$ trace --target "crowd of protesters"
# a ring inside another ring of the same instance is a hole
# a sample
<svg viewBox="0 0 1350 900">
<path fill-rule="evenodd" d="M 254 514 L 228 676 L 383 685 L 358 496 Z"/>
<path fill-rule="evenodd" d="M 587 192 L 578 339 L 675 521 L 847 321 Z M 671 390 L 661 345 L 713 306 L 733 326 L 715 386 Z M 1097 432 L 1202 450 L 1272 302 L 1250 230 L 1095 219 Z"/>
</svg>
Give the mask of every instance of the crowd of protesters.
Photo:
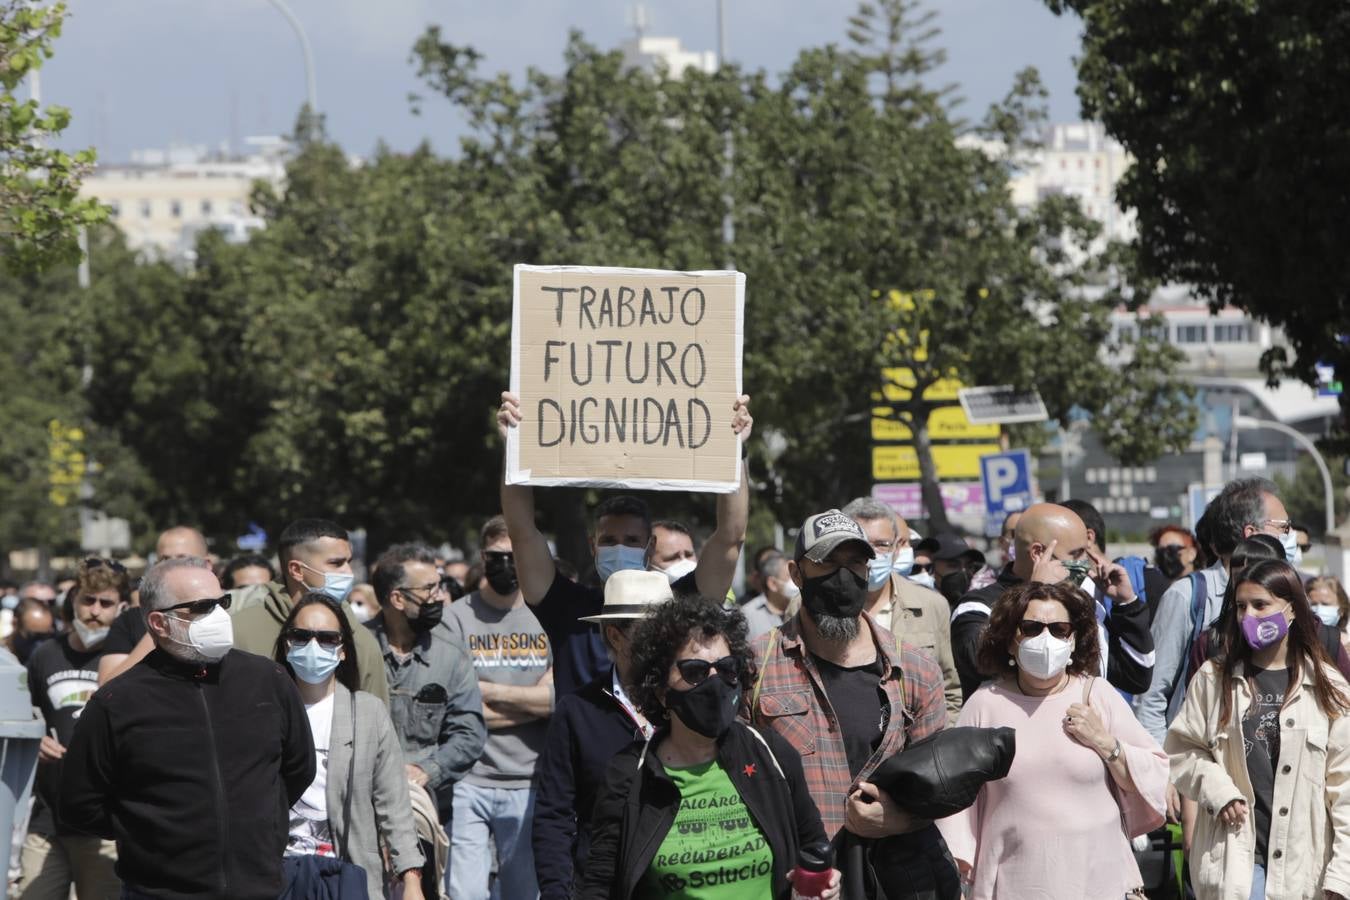
<svg viewBox="0 0 1350 900">
<path fill-rule="evenodd" d="M 27 898 L 429 898 L 516 900 L 580 898 L 1012 900 L 1157 897 L 1139 862 L 1168 819 L 1180 825 L 1188 875 L 1165 896 L 1244 899 L 1350 898 L 1350 599 L 1337 579 L 1298 571 L 1305 544 L 1271 482 L 1251 477 L 1225 485 L 1192 532 L 1171 524 L 1151 534 L 1152 558 L 1110 556 L 1104 517 L 1085 502 L 1039 503 L 1007 517 L 990 558 L 955 534 L 918 535 L 888 506 L 870 498 L 840 499 L 802 521 L 793 544 L 742 555 L 751 496 L 744 472 L 739 491 L 718 496 L 716 527 L 700 547 L 682 523 L 654 518 L 645 500 L 625 494 L 599 502 L 587 527 L 595 573 L 577 579 L 536 526 L 532 488 L 502 484 L 500 514 L 481 524 L 476 557 L 460 559 L 418 542 L 387 547 L 358 585 L 347 531 L 328 519 L 301 519 L 284 528 L 271 554 L 215 561 L 201 533 L 181 525 L 164 531 L 140 580 L 111 559 L 86 559 L 66 584 L 0 585 L 0 638 L 26 669 L 33 704 L 45 723 L 30 806 L 21 812 L 9 896 Z M 953 787 L 988 744 L 1011 732 L 1010 759 L 963 790 Z M 922 779 L 942 769 L 949 803 L 939 810 L 896 780 L 905 767 Z M 505 393 L 497 418 L 503 433 L 520 423 L 516 397 Z M 731 409 L 731 427 L 745 439 L 753 426 L 745 396 Z M 732 580 L 743 565 L 749 590 L 736 598 Z"/>
</svg>

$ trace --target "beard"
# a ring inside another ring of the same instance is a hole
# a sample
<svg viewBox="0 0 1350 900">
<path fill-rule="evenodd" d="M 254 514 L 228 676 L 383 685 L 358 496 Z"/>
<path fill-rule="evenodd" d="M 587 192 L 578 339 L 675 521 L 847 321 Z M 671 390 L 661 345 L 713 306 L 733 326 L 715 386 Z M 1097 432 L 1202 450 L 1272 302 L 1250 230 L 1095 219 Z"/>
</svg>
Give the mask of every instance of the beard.
<svg viewBox="0 0 1350 900">
<path fill-rule="evenodd" d="M 836 643 L 846 643 L 856 638 L 860 631 L 861 617 L 841 617 L 820 613 L 813 612 L 803 606 L 803 610 L 815 624 L 820 637 L 827 642 Z"/>
</svg>

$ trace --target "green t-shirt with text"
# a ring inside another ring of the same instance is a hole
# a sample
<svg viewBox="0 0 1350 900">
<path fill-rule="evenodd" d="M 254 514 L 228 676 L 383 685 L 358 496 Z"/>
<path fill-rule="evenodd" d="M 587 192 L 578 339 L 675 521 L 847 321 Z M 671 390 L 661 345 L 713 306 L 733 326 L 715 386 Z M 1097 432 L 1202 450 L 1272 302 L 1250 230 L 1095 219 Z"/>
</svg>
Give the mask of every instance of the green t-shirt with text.
<svg viewBox="0 0 1350 900">
<path fill-rule="evenodd" d="M 692 768 L 666 768 L 682 799 L 674 822 L 633 895 L 641 900 L 772 900 L 773 853 L 724 769 L 715 760 Z"/>
</svg>

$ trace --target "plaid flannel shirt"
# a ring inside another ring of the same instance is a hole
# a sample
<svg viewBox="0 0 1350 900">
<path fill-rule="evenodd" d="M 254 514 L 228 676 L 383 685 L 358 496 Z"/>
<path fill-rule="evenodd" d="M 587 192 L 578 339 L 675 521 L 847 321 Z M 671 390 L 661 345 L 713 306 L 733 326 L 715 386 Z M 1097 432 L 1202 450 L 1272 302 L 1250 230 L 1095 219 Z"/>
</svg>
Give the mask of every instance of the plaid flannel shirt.
<svg viewBox="0 0 1350 900">
<path fill-rule="evenodd" d="M 847 796 L 857 783 L 868 779 L 878 765 L 908 744 L 942 730 L 947 721 L 942 672 L 934 658 L 903 643 L 897 655 L 895 639 L 864 612 L 863 617 L 887 666 L 881 681 L 887 700 L 883 740 L 855 779 L 851 774 L 843 739 L 816 664 L 801 640 L 798 616 L 788 621 L 781 629 L 762 636 L 754 642 L 754 657 L 762 669 L 752 716 L 756 725 L 769 727 L 788 740 L 801 755 L 807 783 L 831 840 L 845 822 Z M 892 713 L 897 707 L 904 712 L 899 717 Z"/>
</svg>

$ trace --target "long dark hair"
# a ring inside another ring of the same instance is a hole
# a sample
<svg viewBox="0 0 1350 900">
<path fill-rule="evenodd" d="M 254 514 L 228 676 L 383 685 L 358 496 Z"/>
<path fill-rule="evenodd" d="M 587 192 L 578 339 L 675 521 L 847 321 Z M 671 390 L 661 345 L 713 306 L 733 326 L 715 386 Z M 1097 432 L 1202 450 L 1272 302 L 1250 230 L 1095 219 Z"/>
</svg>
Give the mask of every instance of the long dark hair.
<svg viewBox="0 0 1350 900">
<path fill-rule="evenodd" d="M 1066 672 L 1071 675 L 1100 672 L 1100 645 L 1093 601 L 1084 591 L 1066 582 L 1054 584 L 1027 582 L 1006 590 L 992 606 L 989 623 L 978 645 L 976 662 L 981 673 L 988 676 L 1016 672 L 1016 660 L 1008 653 L 1027 608 L 1032 601 L 1056 601 L 1065 607 L 1072 625 L 1075 644 Z"/>
<path fill-rule="evenodd" d="M 1298 574 L 1290 565 L 1282 561 L 1265 561 L 1246 566 L 1232 581 L 1234 596 L 1238 587 L 1248 583 L 1257 585 L 1275 597 L 1288 602 L 1295 616 L 1289 626 L 1287 641 L 1288 684 L 1286 690 L 1286 702 L 1302 675 L 1305 661 L 1310 662 L 1314 693 L 1318 706 L 1328 718 L 1337 718 L 1350 710 L 1350 700 L 1330 679 L 1327 671 L 1335 666 L 1320 641 L 1317 628 L 1318 620 L 1312 612 Z M 1219 724 L 1225 727 L 1232 713 L 1232 700 L 1236 669 L 1239 663 L 1245 664 L 1248 675 L 1253 651 L 1242 635 L 1239 620 L 1235 613 L 1227 624 L 1225 639 L 1228 649 L 1220 666 L 1222 695 Z"/>
<path fill-rule="evenodd" d="M 1263 561 L 1286 561 L 1286 554 L 1279 540 L 1265 533 L 1258 533 L 1240 541 L 1229 560 L 1230 579 L 1225 590 L 1218 616 L 1209 628 L 1209 643 L 1208 658 L 1216 658 L 1225 654 L 1228 646 L 1228 634 L 1236 619 L 1235 593 L 1238 580 L 1236 576 L 1245 568 Z"/>
<path fill-rule="evenodd" d="M 274 658 L 295 679 L 295 674 L 287 658 L 288 645 L 288 633 L 294 625 L 299 613 L 308 606 L 321 605 L 335 616 L 342 638 L 343 658 L 339 661 L 335 674 L 336 680 L 353 693 L 359 689 L 359 672 L 353 631 L 340 606 L 325 593 L 311 591 L 302 596 L 294 605 L 282 626 L 274 647 Z"/>
</svg>

